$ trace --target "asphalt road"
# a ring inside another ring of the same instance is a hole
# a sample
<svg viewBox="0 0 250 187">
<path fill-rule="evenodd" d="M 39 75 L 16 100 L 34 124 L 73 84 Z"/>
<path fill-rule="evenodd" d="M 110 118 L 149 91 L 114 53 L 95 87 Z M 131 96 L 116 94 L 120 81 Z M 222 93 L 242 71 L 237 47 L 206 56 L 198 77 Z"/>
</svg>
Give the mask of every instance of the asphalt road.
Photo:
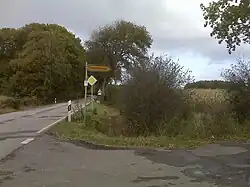
<svg viewBox="0 0 250 187">
<path fill-rule="evenodd" d="M 39 136 L 42 131 L 46 130 L 49 126 L 62 118 L 67 115 L 67 103 L 59 103 L 61 104 L 56 104 L 44 107 L 23 111 L 16 112 L 0 115 L 0 160 L 7 156 L 10 153 L 24 144 L 26 144 L 34 140 L 35 137 Z M 75 104 L 71 105 L 74 109 Z"/>
<path fill-rule="evenodd" d="M 250 153 L 250 144 L 242 144 L 238 143 L 232 144 L 215 144 L 204 146 L 194 150 L 183 150 L 179 149 L 175 150 L 154 149 L 116 150 L 91 149 L 81 144 L 75 144 L 59 141 L 48 135 L 42 135 L 9 156 L 4 161 L 0 161 L 0 186 L 3 187 L 60 187 L 98 187 L 103 186 L 118 187 L 249 187 L 249 173 L 250 167 L 249 163 Z"/>
<path fill-rule="evenodd" d="M 80 187 L 84 186 L 89 187 L 109 186 L 130 187 L 208 187 L 250 187 L 250 143 L 239 143 L 229 142 L 225 143 L 208 145 L 192 150 L 177 149 L 173 150 L 159 149 L 145 149 L 123 150 L 94 149 L 82 143 L 76 143 L 62 142 L 40 132 L 67 114 L 67 103 L 52 106 L 21 112 L 6 114 L 0 116 L 0 158 L 5 158 L 0 160 L 0 187 L 8 187 L 12 186 L 25 187 Z"/>
</svg>

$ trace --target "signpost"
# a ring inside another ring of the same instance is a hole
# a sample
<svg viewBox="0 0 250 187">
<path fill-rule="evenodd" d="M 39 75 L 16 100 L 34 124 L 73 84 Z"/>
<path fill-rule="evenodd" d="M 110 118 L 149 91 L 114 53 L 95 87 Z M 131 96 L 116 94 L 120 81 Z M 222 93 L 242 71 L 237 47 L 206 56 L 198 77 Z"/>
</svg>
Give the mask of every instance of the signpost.
<svg viewBox="0 0 250 187">
<path fill-rule="evenodd" d="M 84 116 L 84 124 L 86 124 L 86 117 L 87 109 L 86 105 L 87 99 L 87 87 L 89 83 L 91 86 L 91 96 L 92 102 L 93 100 L 93 86 L 97 81 L 95 77 L 94 76 L 90 76 L 88 79 L 88 71 L 91 72 L 107 72 L 111 71 L 111 68 L 107 66 L 103 65 L 88 65 L 87 61 L 85 67 L 85 79 L 84 83 L 85 91 L 85 99 Z M 92 110 L 94 106 L 93 107 L 93 101 L 92 103 Z M 104 82 L 106 81 L 105 79 Z"/>
<path fill-rule="evenodd" d="M 91 101 L 92 111 L 94 108 L 94 106 L 93 103 L 94 105 L 93 100 L 94 100 L 93 97 L 93 86 L 97 81 L 97 79 L 92 75 L 88 78 L 88 82 L 91 86 L 91 97 L 92 103 Z"/>
<path fill-rule="evenodd" d="M 109 72 L 111 70 L 108 66 L 98 65 L 90 65 L 87 67 L 88 71 L 93 72 Z"/>
</svg>

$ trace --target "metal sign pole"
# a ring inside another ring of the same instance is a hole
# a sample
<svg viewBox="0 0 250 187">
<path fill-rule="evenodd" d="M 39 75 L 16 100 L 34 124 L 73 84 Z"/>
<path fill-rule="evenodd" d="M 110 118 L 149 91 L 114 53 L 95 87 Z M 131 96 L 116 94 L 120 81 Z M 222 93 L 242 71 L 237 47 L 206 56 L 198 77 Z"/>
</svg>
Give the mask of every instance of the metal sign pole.
<svg viewBox="0 0 250 187">
<path fill-rule="evenodd" d="M 85 96 L 84 97 L 85 99 L 84 104 L 85 102 L 84 111 L 84 123 L 86 126 L 86 120 L 87 108 L 86 103 L 87 105 L 87 89 L 88 83 L 87 85 L 88 79 L 87 71 L 87 67 L 88 65 L 86 60 L 85 69 L 85 79 L 84 83 L 85 91 Z"/>
<path fill-rule="evenodd" d="M 93 111 L 94 109 L 94 104 L 93 99 L 94 101 L 93 92 L 93 84 L 91 87 L 91 106 Z"/>
</svg>

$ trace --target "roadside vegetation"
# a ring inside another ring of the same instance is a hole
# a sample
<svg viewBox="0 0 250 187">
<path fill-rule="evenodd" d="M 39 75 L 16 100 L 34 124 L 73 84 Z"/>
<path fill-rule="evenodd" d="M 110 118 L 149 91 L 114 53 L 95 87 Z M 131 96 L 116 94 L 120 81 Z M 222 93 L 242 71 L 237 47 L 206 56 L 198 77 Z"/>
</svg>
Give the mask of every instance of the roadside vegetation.
<svg viewBox="0 0 250 187">
<path fill-rule="evenodd" d="M 90 107 L 86 124 L 84 124 L 83 117 L 83 111 L 74 116 L 72 123 L 63 122 L 52 128 L 50 132 L 59 138 L 64 140 L 75 141 L 84 141 L 113 146 L 136 146 L 178 148 L 182 147 L 190 148 L 217 141 L 233 140 L 242 141 L 248 140 L 250 136 L 249 131 L 249 120 L 246 116 L 242 119 L 242 115 L 247 112 L 247 104 L 243 105 L 234 99 L 242 96 L 243 91 L 248 92 L 246 88 L 240 91 L 235 86 L 234 82 L 240 81 L 239 77 L 234 76 L 228 89 L 182 89 L 182 84 L 186 82 L 192 81 L 190 72 L 184 70 L 178 63 L 174 62 L 166 56 L 156 57 L 151 56 L 147 66 L 136 68 L 131 72 L 132 76 L 125 80 L 122 86 L 108 85 L 106 89 L 107 96 L 106 100 L 102 100 L 102 105 L 95 104 L 95 108 L 92 112 Z M 239 61 L 237 65 L 225 71 L 223 75 L 227 78 L 228 72 L 238 74 L 239 65 L 243 61 Z M 249 62 L 244 61 L 245 65 Z"/>
<path fill-rule="evenodd" d="M 107 73 L 90 73 L 98 79 L 94 92 L 101 88 L 103 92 L 100 104 L 95 104 L 95 110 L 88 109 L 86 125 L 83 119 L 83 111 L 81 110 L 74 115 L 72 123 L 63 122 L 51 129 L 50 133 L 56 136 L 60 139 L 72 141 L 87 141 L 115 146 L 191 147 L 220 140 L 247 140 L 250 136 L 250 110 L 249 106 L 250 100 L 250 63 L 249 59 L 239 58 L 232 66 L 221 73 L 223 81 L 202 81 L 194 82 L 191 72 L 184 69 L 181 65 L 166 54 L 158 56 L 148 53 L 153 42 L 152 37 L 146 27 L 122 20 L 110 24 L 94 30 L 88 40 L 82 41 L 63 27 L 55 24 L 42 24 L 34 23 L 26 25 L 19 29 L 1 29 L 0 34 L 0 58 L 1 70 L 0 74 L 1 94 L 11 98 L 6 100 L 23 100 L 27 98 L 38 103 L 50 103 L 55 97 L 60 101 L 79 98 L 83 96 L 84 92 L 83 86 L 85 63 L 105 65 L 110 67 L 111 71 Z M 241 1 L 239 6 L 230 5 L 226 0 L 211 2 L 207 7 L 201 5 L 205 21 L 213 29 L 211 36 L 219 39 L 219 43 L 226 42 L 229 53 L 233 52 L 240 43 L 250 43 L 249 32 L 237 32 L 240 31 L 249 31 L 248 17 L 249 5 L 248 1 Z M 237 24 L 236 19 L 242 19 L 242 24 Z M 243 37 L 243 42 L 239 39 Z"/>
</svg>

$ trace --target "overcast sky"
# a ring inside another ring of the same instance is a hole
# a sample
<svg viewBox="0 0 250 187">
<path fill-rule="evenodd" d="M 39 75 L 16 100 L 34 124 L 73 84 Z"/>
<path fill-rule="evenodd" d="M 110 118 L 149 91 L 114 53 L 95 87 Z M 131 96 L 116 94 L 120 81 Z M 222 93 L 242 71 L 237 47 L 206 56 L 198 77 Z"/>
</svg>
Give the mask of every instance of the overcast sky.
<svg viewBox="0 0 250 187">
<path fill-rule="evenodd" d="M 246 55 L 246 51 L 250 49 L 248 46 L 242 46 L 232 55 L 228 54 L 226 48 L 222 45 L 217 44 L 217 41 L 209 36 L 210 29 L 202 27 L 204 23 L 201 10 L 199 6 L 201 2 L 207 3 L 212 0 L 119 0 L 29 0 L 0 0 L 0 27 L 19 27 L 31 22 L 56 23 L 64 26 L 84 40 L 88 39 L 90 32 L 100 26 L 111 23 L 115 20 L 122 19 L 145 25 L 155 41 L 151 50 L 156 54 L 160 54 L 164 53 L 168 54 L 179 61 L 185 68 L 190 69 L 197 80 L 206 79 L 220 79 L 220 73 L 221 69 L 229 67 L 230 64 L 235 62 L 237 56 Z"/>
</svg>

